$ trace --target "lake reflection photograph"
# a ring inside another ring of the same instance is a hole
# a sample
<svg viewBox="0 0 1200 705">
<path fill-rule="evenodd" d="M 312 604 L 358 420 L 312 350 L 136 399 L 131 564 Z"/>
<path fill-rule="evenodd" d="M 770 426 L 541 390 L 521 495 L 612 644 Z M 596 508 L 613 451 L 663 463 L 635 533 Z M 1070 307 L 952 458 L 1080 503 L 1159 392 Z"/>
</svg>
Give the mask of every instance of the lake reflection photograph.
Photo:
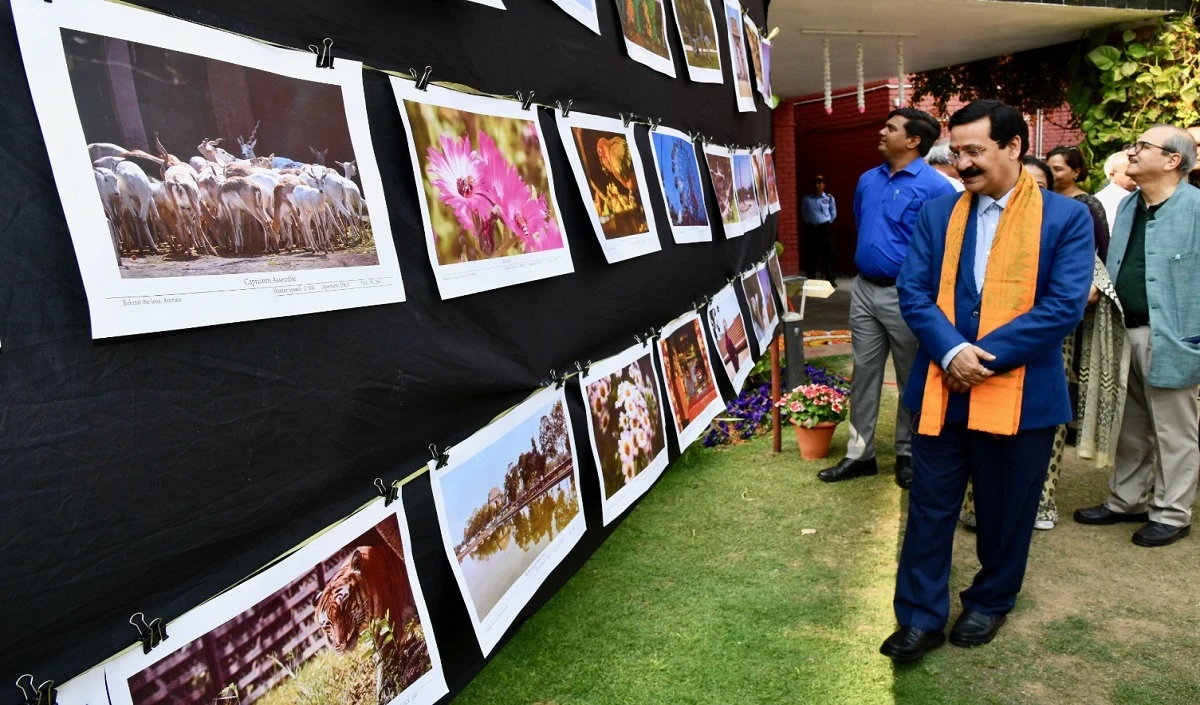
<svg viewBox="0 0 1200 705">
<path fill-rule="evenodd" d="M 536 560 L 581 512 L 569 428 L 563 399 L 560 393 L 553 402 L 515 424 L 493 443 L 440 477 L 448 535 L 468 594 L 481 623 Z"/>
</svg>

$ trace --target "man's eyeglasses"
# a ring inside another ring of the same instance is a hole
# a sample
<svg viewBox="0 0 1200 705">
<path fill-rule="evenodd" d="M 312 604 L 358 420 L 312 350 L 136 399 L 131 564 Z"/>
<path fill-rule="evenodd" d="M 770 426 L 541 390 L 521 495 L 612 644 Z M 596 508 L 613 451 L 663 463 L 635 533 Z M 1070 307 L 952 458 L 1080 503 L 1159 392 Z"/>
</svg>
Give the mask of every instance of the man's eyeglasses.
<svg viewBox="0 0 1200 705">
<path fill-rule="evenodd" d="M 957 151 L 952 150 L 947 154 L 951 164 L 957 164 L 964 155 L 972 159 L 978 159 L 989 147 L 967 147 Z M 998 141 L 992 141 L 996 144 L 1002 146 Z"/>
<path fill-rule="evenodd" d="M 1145 148 L 1150 147 L 1156 148 L 1162 151 L 1165 155 L 1176 154 L 1175 150 L 1144 141 L 1136 141 L 1127 151 L 1131 153 L 1135 156 L 1141 153 Z"/>
</svg>

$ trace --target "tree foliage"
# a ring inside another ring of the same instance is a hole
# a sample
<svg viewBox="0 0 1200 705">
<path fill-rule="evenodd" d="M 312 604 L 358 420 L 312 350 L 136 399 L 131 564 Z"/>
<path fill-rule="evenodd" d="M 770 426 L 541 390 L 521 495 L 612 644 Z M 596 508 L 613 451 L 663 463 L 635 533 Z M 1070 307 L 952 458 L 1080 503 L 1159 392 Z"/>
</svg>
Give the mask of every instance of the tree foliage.
<svg viewBox="0 0 1200 705">
<path fill-rule="evenodd" d="M 937 112 L 944 114 L 948 103 L 956 97 L 968 102 L 982 98 L 999 99 L 1027 113 L 1033 113 L 1040 109 L 1056 109 L 1064 104 L 1070 83 L 1067 61 L 1077 47 L 1071 42 L 977 61 L 930 71 L 911 77 L 913 89 L 912 100 L 915 104 L 927 97 L 933 98 Z"/>
<path fill-rule="evenodd" d="M 948 102 L 957 97 L 967 101 L 983 98 L 997 98 L 1027 113 L 1060 108 L 1064 103 L 1070 105 L 1074 125 L 1086 135 L 1080 147 L 1092 166 L 1092 176 L 1102 182 L 1102 161 L 1108 155 L 1133 142 L 1146 128 L 1159 123 L 1186 126 L 1200 119 L 1196 101 L 1200 96 L 1200 36 L 1193 14 L 1167 17 L 1141 28 L 1118 31 L 1109 28 L 1093 31 L 1079 41 L 933 70 L 913 78 L 913 102 L 932 97 L 937 111 L 944 113 Z"/>
<path fill-rule="evenodd" d="M 1067 99 L 1085 137 L 1082 147 L 1094 166 L 1103 157 L 1135 141 L 1144 130 L 1159 123 L 1184 127 L 1198 121 L 1197 100 L 1200 93 L 1200 34 L 1191 15 L 1161 19 L 1155 26 L 1111 35 L 1101 34 L 1092 36 L 1086 47 L 1082 47 Z"/>
</svg>

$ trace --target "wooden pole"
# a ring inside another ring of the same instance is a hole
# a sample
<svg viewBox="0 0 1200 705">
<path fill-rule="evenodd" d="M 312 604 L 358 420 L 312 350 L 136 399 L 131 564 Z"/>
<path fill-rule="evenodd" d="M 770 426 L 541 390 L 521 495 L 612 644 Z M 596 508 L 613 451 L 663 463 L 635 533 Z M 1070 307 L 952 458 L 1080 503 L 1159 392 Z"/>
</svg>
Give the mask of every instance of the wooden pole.
<svg viewBox="0 0 1200 705">
<path fill-rule="evenodd" d="M 770 347 L 771 361 L 771 384 L 773 453 L 777 454 L 781 452 L 781 414 L 777 405 L 781 395 L 781 382 L 779 336 L 774 336 Z"/>
</svg>

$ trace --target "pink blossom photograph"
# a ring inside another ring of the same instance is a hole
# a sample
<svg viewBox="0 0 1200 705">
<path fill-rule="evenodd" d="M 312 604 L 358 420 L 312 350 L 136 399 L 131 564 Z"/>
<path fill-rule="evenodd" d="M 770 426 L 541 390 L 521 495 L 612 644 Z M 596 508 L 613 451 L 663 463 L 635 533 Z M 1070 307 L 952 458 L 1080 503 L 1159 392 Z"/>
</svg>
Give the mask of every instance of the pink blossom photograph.
<svg viewBox="0 0 1200 705">
<path fill-rule="evenodd" d="M 407 129 L 432 263 L 443 299 L 573 271 L 556 202 L 536 108 L 524 110 L 514 101 L 470 95 L 432 86 L 418 92 L 408 80 L 392 79 Z M 513 258 L 528 260 L 517 267 Z"/>
</svg>

